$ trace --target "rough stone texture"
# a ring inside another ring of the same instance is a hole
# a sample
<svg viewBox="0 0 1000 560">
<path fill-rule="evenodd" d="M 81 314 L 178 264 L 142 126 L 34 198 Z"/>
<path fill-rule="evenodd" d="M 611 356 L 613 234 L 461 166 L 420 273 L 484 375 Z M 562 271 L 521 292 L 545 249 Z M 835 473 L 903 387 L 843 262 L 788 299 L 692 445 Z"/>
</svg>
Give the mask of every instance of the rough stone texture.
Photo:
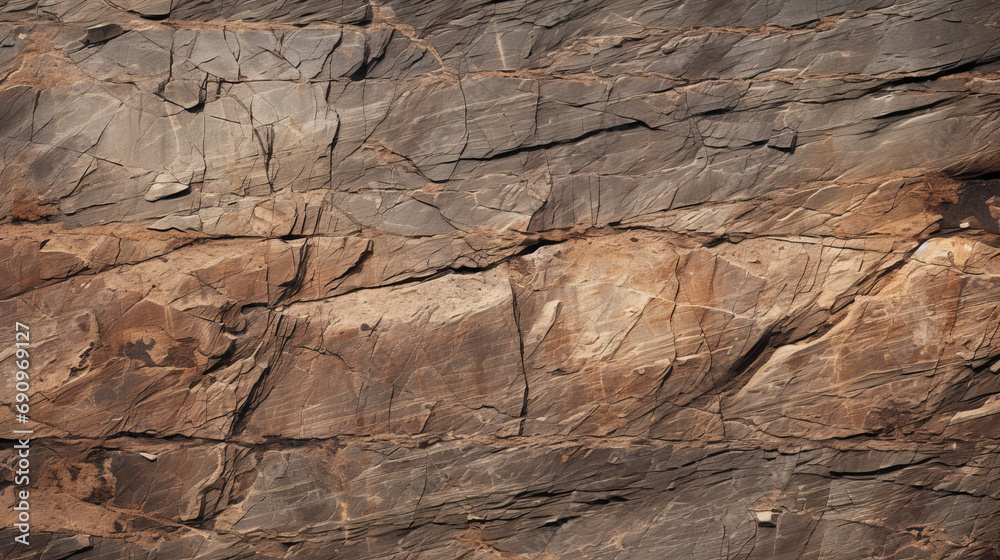
<svg viewBox="0 0 1000 560">
<path fill-rule="evenodd" d="M 31 545 L 17 545 L 11 521 L 0 528 L 0 556 L 6 559 L 555 559 L 1000 559 L 1000 3 L 988 0 L 679 0 L 478 1 L 11 0 L 0 5 L 0 295 L 3 406 L 14 404 L 14 320 L 31 327 Z M 0 501 L 15 504 L 13 418 L 3 413 Z"/>
</svg>

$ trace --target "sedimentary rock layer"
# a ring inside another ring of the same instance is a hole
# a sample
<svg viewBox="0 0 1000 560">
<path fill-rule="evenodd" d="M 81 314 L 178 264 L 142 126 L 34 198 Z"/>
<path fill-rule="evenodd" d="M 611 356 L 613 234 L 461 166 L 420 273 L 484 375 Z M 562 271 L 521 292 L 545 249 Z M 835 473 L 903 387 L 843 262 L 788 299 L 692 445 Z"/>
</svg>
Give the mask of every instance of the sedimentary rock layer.
<svg viewBox="0 0 1000 560">
<path fill-rule="evenodd" d="M 13 519 L 0 530 L 0 556 L 13 559 L 305 559 L 682 558 L 945 559 L 1000 558 L 1000 376 L 1000 4 L 987 0 L 780 0 L 378 1 L 12 0 L 0 6 L 0 225 L 1 404 L 16 405 L 14 321 L 30 327 L 30 423 L 3 420 L 0 491 L 5 509 L 31 488 L 30 545 L 19 544 Z M 15 429 L 31 429 L 30 484 L 18 483 Z"/>
</svg>

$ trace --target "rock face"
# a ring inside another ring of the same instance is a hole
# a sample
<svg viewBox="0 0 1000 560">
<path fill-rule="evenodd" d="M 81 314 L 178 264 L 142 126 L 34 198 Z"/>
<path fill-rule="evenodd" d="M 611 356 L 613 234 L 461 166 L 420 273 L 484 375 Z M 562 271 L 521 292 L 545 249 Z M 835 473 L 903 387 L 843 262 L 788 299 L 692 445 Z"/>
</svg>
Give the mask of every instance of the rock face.
<svg viewBox="0 0 1000 560">
<path fill-rule="evenodd" d="M 12 514 L 0 529 L 0 556 L 7 559 L 613 559 L 1000 559 L 1000 3 L 988 0 L 695 0 L 457 1 L 11 0 L 0 5 L 0 352 L 4 410 L 17 404 L 15 320 L 30 329 L 30 421 L 2 420 L 0 496 L 7 511 L 30 489 L 30 545 Z M 19 429 L 30 430 L 30 483 L 17 482 Z"/>
</svg>

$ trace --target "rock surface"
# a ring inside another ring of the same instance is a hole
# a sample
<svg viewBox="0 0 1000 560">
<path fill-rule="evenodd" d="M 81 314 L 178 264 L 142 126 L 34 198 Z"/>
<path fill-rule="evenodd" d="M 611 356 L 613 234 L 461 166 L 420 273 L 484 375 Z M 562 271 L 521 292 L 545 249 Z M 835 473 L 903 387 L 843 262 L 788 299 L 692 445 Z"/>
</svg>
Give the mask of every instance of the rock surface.
<svg viewBox="0 0 1000 560">
<path fill-rule="evenodd" d="M 30 424 L 4 420 L 0 496 L 6 509 L 17 502 L 15 429 L 31 428 L 31 545 L 17 544 L 12 520 L 0 528 L 0 557 L 12 559 L 605 559 L 1000 559 L 1000 5 L 988 0 L 775 0 L 380 1 L 11 0 L 0 7 L 0 315 L 5 316 L 1 404 L 15 405 L 14 320 L 31 326 Z"/>
</svg>

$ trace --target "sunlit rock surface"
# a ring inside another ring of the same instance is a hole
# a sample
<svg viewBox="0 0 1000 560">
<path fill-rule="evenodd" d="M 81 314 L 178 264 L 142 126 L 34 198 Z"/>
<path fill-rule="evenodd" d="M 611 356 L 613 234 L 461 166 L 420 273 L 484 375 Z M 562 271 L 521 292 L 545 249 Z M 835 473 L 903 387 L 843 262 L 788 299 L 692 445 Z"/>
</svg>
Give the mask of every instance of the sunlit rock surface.
<svg viewBox="0 0 1000 560">
<path fill-rule="evenodd" d="M 31 326 L 31 423 L 19 425 L 4 411 L 0 493 L 5 509 L 16 504 L 14 429 L 31 428 L 31 545 L 17 544 L 12 514 L 0 530 L 0 557 L 12 559 L 407 559 L 990 559 L 1000 555 L 1000 3 L 987 0 L 779 0 L 379 1 L 11 0 L 0 5 L 0 352 L 4 410 L 14 404 L 14 320 Z"/>
</svg>

